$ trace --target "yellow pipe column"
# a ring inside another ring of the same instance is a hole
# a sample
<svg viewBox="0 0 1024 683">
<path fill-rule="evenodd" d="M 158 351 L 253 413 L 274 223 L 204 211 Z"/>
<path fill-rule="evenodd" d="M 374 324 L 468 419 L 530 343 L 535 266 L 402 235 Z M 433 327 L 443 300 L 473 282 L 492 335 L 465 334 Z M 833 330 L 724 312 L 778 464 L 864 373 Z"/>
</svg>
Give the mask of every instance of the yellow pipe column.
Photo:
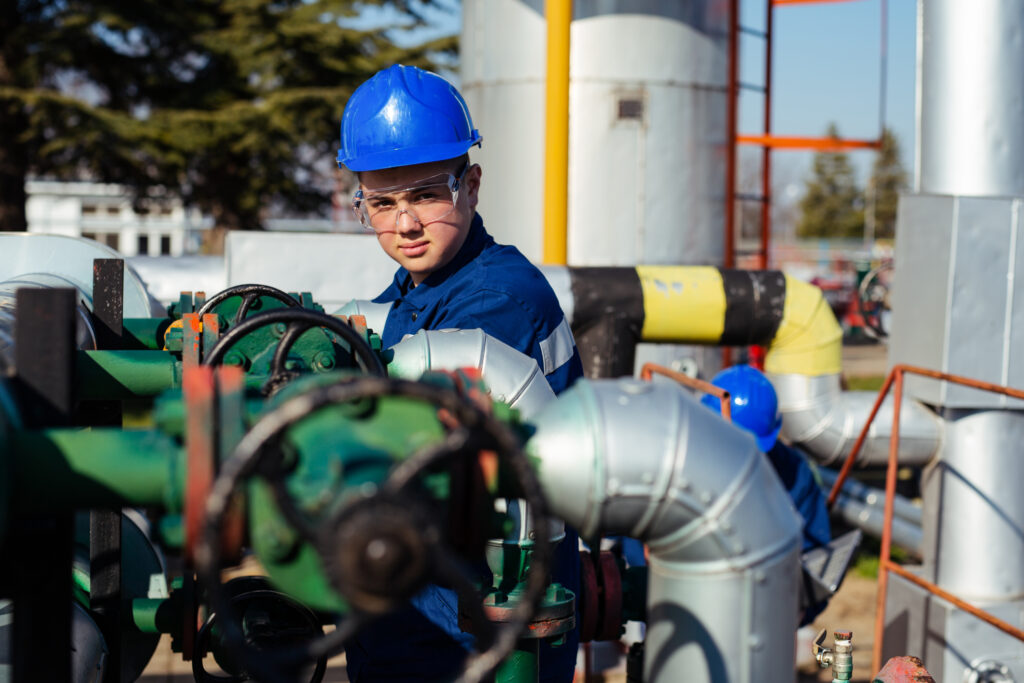
<svg viewBox="0 0 1024 683">
<path fill-rule="evenodd" d="M 567 264 L 568 174 L 569 131 L 570 33 L 572 14 L 572 0 L 546 0 L 547 40 L 546 109 L 544 228 L 543 261 L 547 264 Z"/>
</svg>

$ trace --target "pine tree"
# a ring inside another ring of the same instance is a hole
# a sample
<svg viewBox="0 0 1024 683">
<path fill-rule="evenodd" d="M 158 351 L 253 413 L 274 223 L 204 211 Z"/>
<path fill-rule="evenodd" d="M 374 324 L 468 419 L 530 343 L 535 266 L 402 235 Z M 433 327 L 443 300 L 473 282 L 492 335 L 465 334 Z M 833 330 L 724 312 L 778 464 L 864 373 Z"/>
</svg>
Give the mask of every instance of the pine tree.
<svg viewBox="0 0 1024 683">
<path fill-rule="evenodd" d="M 811 178 L 807 180 L 805 194 L 800 203 L 801 214 L 796 233 L 801 237 L 859 237 L 863 235 L 864 217 L 862 193 L 857 186 L 852 165 L 847 154 L 840 152 L 817 152 L 813 158 Z M 827 133 L 827 137 L 840 138 L 836 124 L 830 124 Z"/>
<path fill-rule="evenodd" d="M 67 179 L 89 178 L 128 185 L 141 197 L 159 184 L 213 215 L 219 226 L 230 228 L 260 228 L 262 210 L 272 203 L 305 210 L 322 206 L 329 200 L 330 189 L 311 181 L 312 164 L 334 155 L 341 111 L 351 91 L 377 69 L 397 61 L 430 67 L 432 55 L 454 52 L 454 36 L 411 48 L 398 48 L 387 38 L 387 28 L 351 29 L 350 21 L 370 4 L 389 8 L 393 16 L 411 26 L 423 23 L 419 8 L 436 0 L 213 0 L 11 0 L 0 4 L 0 219 L 0 230 L 25 230 L 24 181 L 30 175 Z"/>
<path fill-rule="evenodd" d="M 870 182 L 874 195 L 874 238 L 894 238 L 899 192 L 907 188 L 907 175 L 901 162 L 899 141 L 891 130 L 887 128 L 883 131 L 881 146 L 874 162 Z"/>
</svg>

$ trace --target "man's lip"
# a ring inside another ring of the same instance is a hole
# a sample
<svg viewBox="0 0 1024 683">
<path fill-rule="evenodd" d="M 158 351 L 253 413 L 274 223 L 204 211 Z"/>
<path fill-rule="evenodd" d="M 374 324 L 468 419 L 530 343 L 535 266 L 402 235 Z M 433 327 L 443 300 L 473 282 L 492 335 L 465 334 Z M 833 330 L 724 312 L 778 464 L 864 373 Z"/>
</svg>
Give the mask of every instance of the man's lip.
<svg viewBox="0 0 1024 683">
<path fill-rule="evenodd" d="M 410 255 L 418 255 L 425 252 L 429 245 L 429 241 L 419 241 L 415 242 L 412 242 L 399 245 L 399 249 L 405 254 Z"/>
</svg>

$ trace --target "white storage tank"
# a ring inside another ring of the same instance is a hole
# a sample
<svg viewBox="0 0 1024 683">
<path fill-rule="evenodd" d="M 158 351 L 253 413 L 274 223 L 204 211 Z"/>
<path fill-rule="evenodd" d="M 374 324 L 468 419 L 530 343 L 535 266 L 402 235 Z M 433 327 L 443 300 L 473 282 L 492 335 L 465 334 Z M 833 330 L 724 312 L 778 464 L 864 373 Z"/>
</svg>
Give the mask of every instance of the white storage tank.
<svg viewBox="0 0 1024 683">
<path fill-rule="evenodd" d="M 723 257 L 729 3 L 711 0 L 575 0 L 571 39 L 568 265 L 699 264 L 721 265 Z M 532 261 L 541 262 L 543 239 L 546 31 L 544 0 L 464 0 L 460 89 L 484 138 L 482 150 L 472 152 L 484 169 L 480 208 L 488 229 L 498 241 L 517 245 Z"/>
</svg>

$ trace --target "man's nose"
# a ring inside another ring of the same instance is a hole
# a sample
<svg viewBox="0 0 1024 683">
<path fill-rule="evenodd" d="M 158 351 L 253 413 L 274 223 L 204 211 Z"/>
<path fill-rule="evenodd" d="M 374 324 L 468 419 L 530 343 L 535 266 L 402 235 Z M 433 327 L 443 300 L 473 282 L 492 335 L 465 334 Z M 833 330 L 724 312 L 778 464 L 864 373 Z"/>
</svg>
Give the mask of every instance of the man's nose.
<svg viewBox="0 0 1024 683">
<path fill-rule="evenodd" d="M 400 209 L 396 217 L 396 231 L 403 234 L 418 231 L 421 227 L 418 217 L 408 209 Z"/>
</svg>

